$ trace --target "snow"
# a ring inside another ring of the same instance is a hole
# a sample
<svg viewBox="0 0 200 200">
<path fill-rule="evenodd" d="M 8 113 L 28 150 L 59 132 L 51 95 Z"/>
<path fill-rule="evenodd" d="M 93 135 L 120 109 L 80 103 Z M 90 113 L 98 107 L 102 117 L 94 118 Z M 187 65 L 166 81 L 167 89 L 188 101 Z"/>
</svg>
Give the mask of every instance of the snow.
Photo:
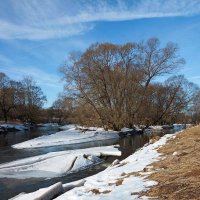
<svg viewBox="0 0 200 200">
<path fill-rule="evenodd" d="M 70 190 L 76 187 L 78 187 L 83 186 L 86 180 L 82 179 L 80 180 L 68 183 L 62 185 L 63 187 L 63 191 L 65 191 L 65 192 Z"/>
<path fill-rule="evenodd" d="M 49 200 L 58 195 L 62 193 L 63 189 L 62 184 L 60 181 L 59 183 L 57 183 L 49 187 L 40 189 L 34 192 L 26 194 L 23 193 L 18 195 L 15 197 L 9 200 L 37 200 L 35 199 L 39 200 L 40 199 L 45 200 Z"/>
<path fill-rule="evenodd" d="M 58 123 L 40 123 L 42 124 L 37 124 L 38 127 L 48 127 L 46 128 L 51 127 L 57 127 L 55 128 L 59 127 Z"/>
<path fill-rule="evenodd" d="M 49 200 L 56 196 L 57 195 L 61 194 L 63 191 L 67 191 L 76 187 L 82 186 L 85 182 L 85 180 L 80 180 L 69 183 L 61 185 L 63 184 L 60 182 L 53 185 L 49 187 L 43 188 L 31 193 L 25 194 L 27 193 L 20 193 L 20 194 L 16 196 L 9 200 L 37 200 L 35 199 Z"/>
<path fill-rule="evenodd" d="M 173 126 L 176 130 L 176 128 L 180 129 L 178 128 L 183 128 L 187 125 L 183 124 L 173 124 Z"/>
<path fill-rule="evenodd" d="M 149 126 L 150 129 L 157 130 L 163 130 L 163 127 L 158 125 L 154 126 Z"/>
<path fill-rule="evenodd" d="M 11 129 L 18 131 L 21 131 L 28 130 L 28 128 L 22 124 L 10 124 L 6 123 L 4 124 L 0 124 L 0 128 L 4 128 L 8 130 Z"/>
<path fill-rule="evenodd" d="M 121 152 L 114 146 L 106 146 L 104 147 L 98 147 L 83 149 L 66 151 L 54 152 L 49 153 L 42 155 L 18 160 L 3 164 L 0 165 L 0 177 L 23 179 L 33 177 L 45 177 L 50 178 L 60 176 L 64 174 L 83 169 L 92 165 L 102 162 L 102 160 L 97 157 L 110 155 L 115 156 L 120 156 Z"/>
<path fill-rule="evenodd" d="M 132 129 L 124 127 L 124 128 L 121 129 L 121 132 L 130 132 L 134 130 L 135 129 Z"/>
<path fill-rule="evenodd" d="M 82 126 L 74 124 L 69 124 L 59 127 L 60 130 L 72 130 L 76 129 L 79 130 L 77 129 L 84 131 L 84 130 L 95 131 L 103 131 L 105 130 L 101 127 L 90 127 Z"/>
<path fill-rule="evenodd" d="M 129 128 L 125 127 L 121 129 L 121 133 L 122 131 L 123 133 L 136 131 L 136 132 L 141 131 L 143 130 L 136 125 L 134 125 L 134 128 Z"/>
<path fill-rule="evenodd" d="M 89 142 L 103 140 L 115 139 L 119 138 L 118 132 L 112 131 L 105 131 L 101 130 L 87 131 L 84 132 L 80 130 L 76 130 L 75 126 L 69 129 L 70 130 L 61 131 L 51 135 L 47 135 L 43 136 L 30 140 L 20 143 L 16 144 L 11 147 L 19 149 L 31 148 L 35 148 L 53 146 L 64 145 L 71 144 L 75 144 Z"/>
<path fill-rule="evenodd" d="M 164 136 L 158 141 L 142 148 L 135 153 L 119 163 L 117 165 L 109 167 L 105 170 L 93 176 L 86 178 L 84 185 L 73 189 L 56 198 L 56 200 L 96 200 L 100 200 L 124 199 L 147 199 L 147 197 L 139 197 L 135 192 L 140 192 L 147 189 L 151 186 L 158 184 L 154 181 L 149 180 L 144 176 L 135 176 L 133 172 L 139 172 L 143 170 L 146 166 L 151 164 L 155 161 L 159 160 L 160 154 L 156 151 L 159 147 L 164 145 L 170 138 L 174 138 L 176 136 L 168 134 Z M 123 180 L 121 185 L 117 186 L 116 181 Z M 91 190 L 95 190 L 99 191 L 99 194 L 94 194 Z M 142 175 L 145 175 L 144 171 Z"/>
<path fill-rule="evenodd" d="M 60 126 L 59 129 L 62 130 L 67 130 L 76 128 L 76 125 L 72 124 L 67 124 L 69 125 Z"/>
</svg>

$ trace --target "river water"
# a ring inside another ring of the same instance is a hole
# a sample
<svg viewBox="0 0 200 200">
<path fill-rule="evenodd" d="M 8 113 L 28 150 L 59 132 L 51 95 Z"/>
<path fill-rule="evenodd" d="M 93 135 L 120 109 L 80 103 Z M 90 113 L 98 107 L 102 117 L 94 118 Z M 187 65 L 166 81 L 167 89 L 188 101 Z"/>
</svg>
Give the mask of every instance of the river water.
<svg viewBox="0 0 200 200">
<path fill-rule="evenodd" d="M 49 179 L 36 178 L 22 179 L 24 180 L 9 178 L 0 178 L 0 200 L 6 200 L 22 192 L 32 192 L 42 187 L 46 187 L 60 181 L 63 183 L 66 183 L 78 180 L 95 174 L 103 170 L 108 166 L 116 159 L 123 160 L 142 146 L 149 141 L 149 134 L 144 134 L 124 137 L 119 139 L 102 141 L 84 143 L 82 144 L 69 145 L 53 147 L 49 147 L 34 149 L 27 149 L 19 150 L 11 148 L 11 145 L 31 139 L 44 135 L 52 134 L 58 131 L 58 129 L 44 128 L 40 128 L 38 129 L 34 129 L 30 131 L 25 132 L 21 132 L 9 133 L 5 135 L 0 135 L 0 163 L 8 162 L 23 158 L 44 154 L 50 152 L 60 151 L 65 150 L 79 149 L 100 146 L 104 146 L 116 144 L 120 144 L 120 149 L 123 154 L 119 157 L 107 157 L 103 163 L 99 165 L 94 166 L 90 168 L 79 172 L 73 173 L 60 177 Z M 156 133 L 162 136 L 167 133 L 172 133 L 177 130 L 169 130 Z"/>
</svg>

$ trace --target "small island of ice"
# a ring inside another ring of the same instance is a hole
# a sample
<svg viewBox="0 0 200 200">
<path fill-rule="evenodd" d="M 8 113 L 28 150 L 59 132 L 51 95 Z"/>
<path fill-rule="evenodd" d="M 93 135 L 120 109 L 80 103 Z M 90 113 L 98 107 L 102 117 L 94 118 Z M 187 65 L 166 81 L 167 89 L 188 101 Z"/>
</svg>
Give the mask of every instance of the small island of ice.
<svg viewBox="0 0 200 200">
<path fill-rule="evenodd" d="M 11 147 L 19 149 L 31 148 L 35 148 L 44 147 L 55 146 L 73 144 L 83 143 L 88 142 L 106 140 L 115 139 L 119 138 L 118 132 L 114 131 L 103 131 L 102 129 L 92 130 L 83 131 L 79 130 L 72 126 L 70 129 L 62 131 L 56 133 L 51 135 L 43 136 L 33 139 L 20 143 L 16 144 Z"/>
</svg>

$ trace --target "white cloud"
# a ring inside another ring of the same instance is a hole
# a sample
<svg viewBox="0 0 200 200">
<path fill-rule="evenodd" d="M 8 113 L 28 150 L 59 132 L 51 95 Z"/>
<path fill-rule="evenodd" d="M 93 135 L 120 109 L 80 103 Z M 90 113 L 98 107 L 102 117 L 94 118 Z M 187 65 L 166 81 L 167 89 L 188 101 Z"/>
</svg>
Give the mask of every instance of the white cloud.
<svg viewBox="0 0 200 200">
<path fill-rule="evenodd" d="M 0 24 L 1 28 L 0 33 L 0 38 L 3 39 L 27 39 L 31 40 L 44 39 L 54 38 L 61 37 L 68 37 L 74 35 L 80 34 L 91 29 L 92 28 L 91 24 L 90 26 L 87 26 L 83 24 L 76 24 L 76 26 L 70 25 L 67 26 L 67 28 L 63 28 L 62 30 L 62 26 L 55 26 L 50 28 L 40 27 L 33 27 L 25 25 L 16 25 L 12 23 L 3 21 L 0 20 Z"/>
<path fill-rule="evenodd" d="M 40 85 L 46 86 L 52 88 L 56 88 L 60 89 L 63 87 L 61 82 L 61 78 L 58 75 L 49 73 L 50 72 L 46 72 L 38 68 L 28 66 L 30 67 L 1 67 L 1 72 L 4 72 L 9 77 L 16 80 L 20 80 L 24 78 L 22 77 L 29 76 L 30 76 Z"/>
<path fill-rule="evenodd" d="M 102 21 L 116 21 L 131 20 L 145 18 L 180 16 L 188 16 L 198 14 L 200 13 L 200 0 L 125 0 L 127 1 L 119 0 L 114 1 L 100 0 L 89 0 L 85 1 L 81 0 L 77 1 L 55 0 L 56 1 L 50 0 L 19 0 L 21 1 L 13 0 L 9 0 L 0 2 L 0 13 L 0 24 L 1 27 L 0 32 L 0 39 L 22 39 L 37 40 L 72 36 L 83 33 L 92 29 L 93 27 L 93 22 Z M 12 8 L 10 12 L 5 13 L 5 8 L 1 6 L 1 4 L 7 4 Z"/>
</svg>

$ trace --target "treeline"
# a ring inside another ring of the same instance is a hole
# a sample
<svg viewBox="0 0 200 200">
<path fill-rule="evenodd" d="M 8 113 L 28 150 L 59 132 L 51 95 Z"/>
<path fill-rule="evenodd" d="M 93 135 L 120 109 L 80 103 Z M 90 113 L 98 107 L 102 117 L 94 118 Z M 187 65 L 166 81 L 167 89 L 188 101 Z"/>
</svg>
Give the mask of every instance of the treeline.
<svg viewBox="0 0 200 200">
<path fill-rule="evenodd" d="M 146 126 L 160 124 L 185 123 L 200 123 L 200 91 L 198 86 L 186 79 L 183 75 L 178 75 L 185 62 L 179 55 L 177 45 L 171 42 L 167 43 L 165 46 L 161 46 L 158 38 L 152 38 L 144 42 L 136 43 L 129 43 L 122 45 L 117 45 L 109 43 L 93 44 L 84 53 L 71 53 L 69 59 L 60 69 L 66 84 L 64 92 L 60 95 L 50 108 L 46 109 L 42 108 L 47 99 L 41 89 L 32 78 L 26 77 L 21 81 L 15 81 L 11 79 L 3 73 L 0 73 L 0 118 L 6 121 L 9 119 L 17 119 L 21 121 L 42 122 L 75 123 L 88 126 L 102 126 L 106 129 L 110 128 L 115 130 L 119 130 L 123 127 L 134 127 L 134 125 L 144 125 Z"/>
<path fill-rule="evenodd" d="M 6 74 L 2 73 L 0 73 L 0 118 L 6 122 L 9 120 L 19 120 L 23 122 L 28 122 L 35 123 L 39 121 L 40 121 L 40 117 L 43 112 L 42 107 L 46 101 L 46 98 L 41 89 L 31 77 L 26 77 L 21 81 L 16 81 L 9 78 Z"/>
<path fill-rule="evenodd" d="M 102 126 L 106 129 L 111 128 L 115 130 L 119 130 L 123 127 L 132 127 L 137 124 L 149 125 L 160 124 L 169 124 L 177 122 L 187 123 L 198 122 L 199 100 L 200 95 L 198 86 L 190 82 L 182 75 L 178 75 L 179 69 L 184 65 L 185 61 L 178 55 L 178 48 L 176 44 L 169 42 L 163 48 L 157 38 L 152 38 L 145 42 L 135 43 L 129 43 L 122 45 L 117 45 L 109 43 L 98 44 L 93 44 L 84 53 L 71 53 L 70 58 L 61 68 L 66 83 L 65 88 L 66 95 L 60 96 L 51 109 L 60 119 L 64 119 L 84 125 L 93 126 Z M 164 81 L 159 81 L 164 77 L 168 78 Z"/>
</svg>

